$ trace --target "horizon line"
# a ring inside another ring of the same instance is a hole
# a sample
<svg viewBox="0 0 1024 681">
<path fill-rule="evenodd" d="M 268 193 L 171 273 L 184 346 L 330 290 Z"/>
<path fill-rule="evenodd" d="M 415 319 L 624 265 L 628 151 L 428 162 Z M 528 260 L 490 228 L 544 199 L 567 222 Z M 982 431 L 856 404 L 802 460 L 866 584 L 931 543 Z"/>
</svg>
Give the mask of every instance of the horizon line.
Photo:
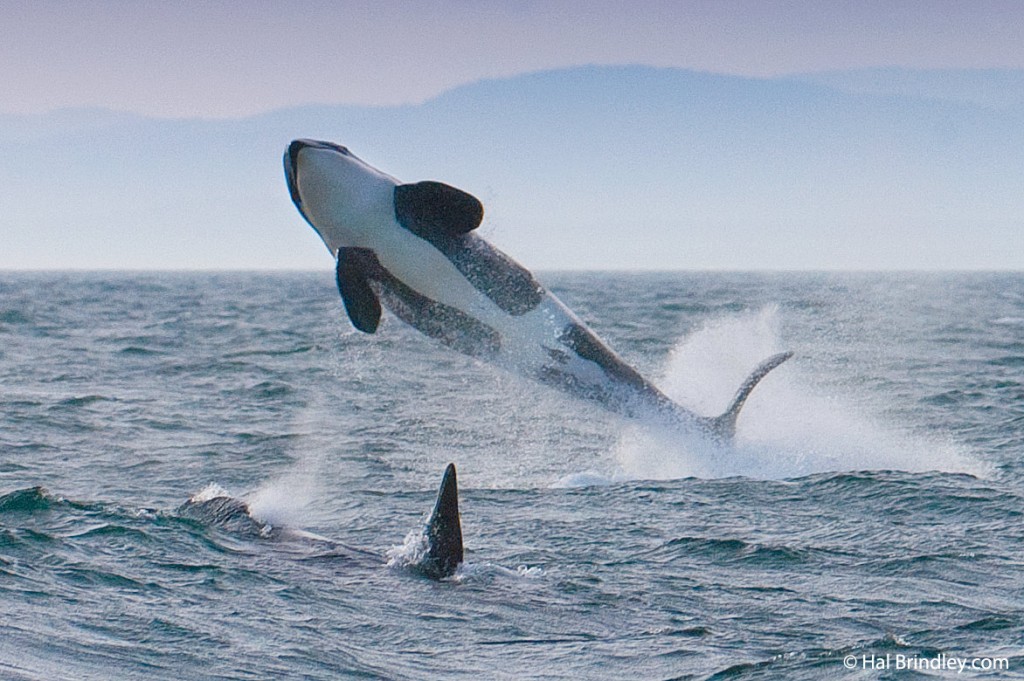
<svg viewBox="0 0 1024 681">
<path fill-rule="evenodd" d="M 624 274 L 734 274 L 1024 274 L 1024 268 L 1019 269 L 994 267 L 990 268 L 831 268 L 703 268 L 695 267 L 678 269 L 617 267 L 579 268 L 534 268 L 535 272 L 546 274 Z M 326 272 L 333 277 L 333 268 L 266 267 L 184 268 L 107 268 L 103 267 L 29 268 L 0 267 L 0 276 L 16 274 L 121 274 L 130 275 L 153 274 L 317 274 Z"/>
</svg>

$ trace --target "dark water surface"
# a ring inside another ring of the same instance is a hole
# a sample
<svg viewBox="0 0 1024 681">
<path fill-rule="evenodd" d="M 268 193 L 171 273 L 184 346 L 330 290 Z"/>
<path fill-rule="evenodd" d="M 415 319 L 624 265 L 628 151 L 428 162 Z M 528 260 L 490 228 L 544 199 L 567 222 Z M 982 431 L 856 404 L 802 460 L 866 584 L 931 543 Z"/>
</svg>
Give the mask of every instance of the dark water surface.
<svg viewBox="0 0 1024 681">
<path fill-rule="evenodd" d="M 792 348 L 798 355 L 757 388 L 740 418 L 737 446 L 723 451 L 617 418 L 444 350 L 389 317 L 375 337 L 358 334 L 347 323 L 329 274 L 0 274 L 0 679 L 478 679 L 813 679 L 1024 678 L 1024 276 L 1016 274 L 549 274 L 540 278 L 627 359 L 681 402 L 703 414 L 720 411 L 748 370 L 771 352 Z M 402 565 L 431 504 L 444 466 L 459 465 L 467 563 L 454 579 L 433 583 Z M 180 513 L 182 502 L 213 484 L 249 502 L 254 514 L 282 531 L 262 534 Z M 1006 670 L 935 668 L 959 660 Z"/>
</svg>

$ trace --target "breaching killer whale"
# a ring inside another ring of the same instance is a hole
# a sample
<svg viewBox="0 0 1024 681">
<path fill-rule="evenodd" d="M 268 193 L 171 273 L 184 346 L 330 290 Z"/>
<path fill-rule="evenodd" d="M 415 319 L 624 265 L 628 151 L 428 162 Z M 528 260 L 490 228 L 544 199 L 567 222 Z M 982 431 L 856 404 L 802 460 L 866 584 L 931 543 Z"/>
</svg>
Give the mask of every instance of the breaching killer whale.
<svg viewBox="0 0 1024 681">
<path fill-rule="evenodd" d="M 406 323 L 451 348 L 601 405 L 628 418 L 654 415 L 719 442 L 732 440 L 738 413 L 752 390 L 765 375 L 791 357 L 788 351 L 765 359 L 742 383 L 725 412 L 715 417 L 701 416 L 675 403 L 616 355 L 562 303 L 540 285 L 530 272 L 473 232 L 483 219 L 483 205 L 468 193 L 435 180 L 405 184 L 365 163 L 344 147 L 330 142 L 302 139 L 291 142 L 284 155 L 285 174 L 293 203 L 336 258 L 337 284 L 351 323 L 362 332 L 375 333 L 385 306 Z"/>
<path fill-rule="evenodd" d="M 445 470 L 433 510 L 423 529 L 426 551 L 412 567 L 427 577 L 440 580 L 453 575 L 464 560 L 464 551 L 459 510 L 456 468 L 453 463 L 449 463 Z M 209 497 L 193 497 L 179 507 L 176 513 L 181 517 L 198 521 L 206 525 L 218 527 L 231 533 L 253 538 L 276 536 L 280 531 L 253 517 L 247 504 L 242 500 L 221 494 L 215 494 Z M 323 538 L 298 533 L 300 537 Z M 351 550 L 359 554 L 368 554 L 368 552 Z"/>
</svg>

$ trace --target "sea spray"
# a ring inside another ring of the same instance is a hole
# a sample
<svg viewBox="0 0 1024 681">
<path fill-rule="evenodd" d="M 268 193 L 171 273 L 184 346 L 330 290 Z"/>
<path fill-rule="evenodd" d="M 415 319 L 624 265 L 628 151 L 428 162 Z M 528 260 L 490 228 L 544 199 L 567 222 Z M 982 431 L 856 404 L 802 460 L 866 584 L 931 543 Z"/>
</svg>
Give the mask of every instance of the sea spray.
<svg viewBox="0 0 1024 681">
<path fill-rule="evenodd" d="M 284 525 L 295 527 L 309 526 L 317 503 L 326 494 L 321 481 L 328 453 L 320 441 L 315 441 L 311 438 L 298 437 L 293 449 L 296 458 L 290 467 L 267 480 L 246 498 L 251 515 L 261 522 L 277 526 Z M 322 403 L 318 399 L 296 417 L 296 426 L 302 432 L 313 432 L 323 426 L 319 423 L 325 418 L 324 409 L 318 408 Z"/>
<path fill-rule="evenodd" d="M 393 568 L 412 568 L 420 564 L 429 552 L 429 543 L 423 529 L 419 529 L 408 531 L 401 546 L 393 546 L 386 551 L 387 565 Z"/>
<path fill-rule="evenodd" d="M 963 472 L 984 476 L 989 469 L 972 457 L 966 448 L 947 439 L 915 430 L 913 423 L 891 423 L 879 408 L 873 410 L 866 406 L 880 401 L 879 396 L 861 395 L 865 388 L 840 381 L 826 392 L 800 370 L 799 351 L 795 360 L 766 379 L 752 395 L 739 419 L 736 441 L 730 446 L 718 446 L 656 424 L 643 422 L 625 424 L 614 453 L 627 478 L 671 479 L 691 476 L 705 478 L 740 476 L 767 479 L 787 478 L 827 471 L 886 470 Z M 784 345 L 780 338 L 780 311 L 775 305 L 759 311 L 716 320 L 680 341 L 673 350 L 660 384 L 669 396 L 699 413 L 713 413 L 730 398 L 729 391 L 745 368 Z"/>
</svg>

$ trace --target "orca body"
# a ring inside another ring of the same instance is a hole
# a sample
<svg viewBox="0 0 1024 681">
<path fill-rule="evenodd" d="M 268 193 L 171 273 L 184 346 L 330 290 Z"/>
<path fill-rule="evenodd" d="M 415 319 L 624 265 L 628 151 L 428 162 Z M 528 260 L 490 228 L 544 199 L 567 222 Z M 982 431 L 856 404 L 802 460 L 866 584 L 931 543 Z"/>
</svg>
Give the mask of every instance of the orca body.
<svg viewBox="0 0 1024 681">
<path fill-rule="evenodd" d="M 202 493 L 192 497 L 177 509 L 177 515 L 233 534 L 255 539 L 307 538 L 329 543 L 333 548 L 333 556 L 345 555 L 355 560 L 372 558 L 373 554 L 367 551 L 345 547 L 319 536 L 303 532 L 280 530 L 254 517 L 245 501 L 229 496 L 218 488 L 213 494 Z M 432 513 L 423 530 L 426 550 L 411 567 L 425 576 L 439 580 L 453 575 L 464 560 L 464 555 L 455 466 L 450 462 L 445 470 Z"/>
<path fill-rule="evenodd" d="M 358 331 L 375 333 L 385 306 L 404 322 L 453 349 L 601 405 L 626 417 L 656 416 L 716 440 L 729 441 L 734 434 L 736 418 L 748 395 L 764 376 L 791 356 L 789 352 L 775 355 L 762 362 L 741 385 L 726 411 L 718 417 L 701 416 L 675 403 L 623 361 L 523 267 L 473 232 L 483 219 L 483 207 L 475 197 L 441 182 L 427 181 L 406 185 L 363 162 L 343 146 L 315 140 L 294 140 L 284 155 L 285 172 L 292 201 L 335 257 L 338 287 L 350 320 Z"/>
<path fill-rule="evenodd" d="M 218 528 L 232 534 L 250 537 L 269 537 L 272 533 L 272 528 L 251 515 L 248 505 L 242 500 L 220 493 L 209 496 L 193 496 L 177 509 L 178 516 L 196 521 L 204 525 Z"/>
</svg>

